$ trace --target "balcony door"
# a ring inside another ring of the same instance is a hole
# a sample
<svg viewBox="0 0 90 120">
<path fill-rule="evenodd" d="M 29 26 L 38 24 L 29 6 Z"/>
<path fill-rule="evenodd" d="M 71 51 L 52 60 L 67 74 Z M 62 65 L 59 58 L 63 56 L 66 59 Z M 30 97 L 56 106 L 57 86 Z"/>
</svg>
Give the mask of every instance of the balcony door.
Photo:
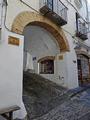
<svg viewBox="0 0 90 120">
<path fill-rule="evenodd" d="M 49 8 L 53 11 L 53 0 L 47 0 L 47 4 Z"/>
</svg>

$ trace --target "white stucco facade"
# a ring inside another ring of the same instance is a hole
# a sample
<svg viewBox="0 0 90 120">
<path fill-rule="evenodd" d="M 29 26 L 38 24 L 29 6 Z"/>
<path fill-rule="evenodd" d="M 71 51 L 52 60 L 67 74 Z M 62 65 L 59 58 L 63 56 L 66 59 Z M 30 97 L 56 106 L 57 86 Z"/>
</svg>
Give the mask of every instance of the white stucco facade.
<svg viewBox="0 0 90 120">
<path fill-rule="evenodd" d="M 81 49 L 84 49 L 84 52 L 88 50 L 88 54 L 90 54 L 90 41 L 88 38 L 86 41 L 82 41 L 79 37 L 75 37 L 76 29 L 76 12 L 78 11 L 84 20 L 87 21 L 87 16 L 86 1 L 82 0 L 82 8 L 78 9 L 74 2 L 74 0 L 71 0 L 71 4 L 66 0 L 62 0 L 63 3 L 67 6 L 68 10 L 67 14 L 68 16 L 68 22 L 64 27 L 63 25 L 62 29 L 68 41 L 70 50 L 66 52 L 61 52 L 60 50 L 57 42 L 53 35 L 43 28 L 35 25 L 28 26 L 23 30 L 25 30 L 23 35 L 18 34 L 11 31 L 12 27 L 12 25 L 16 17 L 21 13 L 26 11 L 33 12 L 40 14 L 39 11 L 41 4 L 40 0 L 21 0 L 25 2 L 30 6 L 28 6 L 24 4 L 19 0 L 8 0 L 7 2 L 7 12 L 6 10 L 6 6 L 4 3 L 3 5 L 3 0 L 0 0 L 0 24 L 1 28 L 0 51 L 0 96 L 0 108 L 3 108 L 14 105 L 18 105 L 22 108 L 19 112 L 15 113 L 15 117 L 22 118 L 26 117 L 26 111 L 24 105 L 22 101 L 23 85 L 23 68 L 25 67 L 29 68 L 34 69 L 36 73 L 39 73 L 39 69 L 38 60 L 46 56 L 54 56 L 55 58 L 54 64 L 55 70 L 54 74 L 52 75 L 48 75 L 50 74 L 44 75 L 43 73 L 43 76 L 58 84 L 66 87 L 70 89 L 75 88 L 79 86 L 78 81 L 77 59 L 77 56 L 74 48 L 75 48 L 78 42 L 79 41 L 81 45 Z M 8 44 L 8 40 L 9 36 L 13 36 L 14 37 L 19 38 L 19 46 Z M 27 58 L 24 57 L 24 50 L 28 52 Z M 59 60 L 58 57 L 63 55 L 63 59 Z M 35 61 L 33 61 L 33 57 L 35 57 L 38 59 Z M 25 60 L 25 62 L 23 62 L 23 57 Z M 60 27 L 61 26 L 58 26 L 58 31 Z"/>
</svg>

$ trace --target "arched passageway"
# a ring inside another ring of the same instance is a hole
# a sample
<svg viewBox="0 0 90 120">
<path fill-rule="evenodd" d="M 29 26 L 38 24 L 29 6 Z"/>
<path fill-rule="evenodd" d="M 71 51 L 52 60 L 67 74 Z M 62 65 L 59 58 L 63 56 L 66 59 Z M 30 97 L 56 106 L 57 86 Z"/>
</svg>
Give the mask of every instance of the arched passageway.
<svg viewBox="0 0 90 120">
<path fill-rule="evenodd" d="M 23 33 L 24 35 L 24 70 L 30 70 L 36 72 L 34 73 L 43 74 L 45 76 L 47 75 L 45 74 L 50 74 L 50 78 L 52 73 L 54 76 L 56 73 L 56 56 L 61 53 L 60 52 L 59 46 L 56 40 L 53 36 L 53 35 L 43 28 L 38 26 L 31 25 L 27 25 L 29 26 L 26 26 Z"/>
<path fill-rule="evenodd" d="M 26 11 L 21 13 L 14 19 L 11 30 L 16 33 L 21 34 L 25 36 L 24 41 L 25 45 L 25 50 L 23 50 L 27 53 L 25 54 L 23 55 L 28 57 L 25 57 L 29 59 L 29 63 L 28 60 L 23 60 L 28 62 L 25 63 L 24 61 L 24 69 L 26 65 L 28 69 L 30 67 L 35 70 L 36 73 L 40 73 L 40 64 L 38 63 L 39 59 L 40 59 L 47 56 L 51 56 L 55 57 L 54 64 L 54 75 L 56 70 L 57 69 L 55 64 L 57 59 L 57 54 L 58 54 L 69 51 L 69 44 L 67 39 L 62 29 L 63 28 L 60 28 L 48 19 L 41 15 L 33 12 Z M 43 65 L 45 70 L 46 68 L 48 72 L 47 64 L 51 61 L 48 61 L 41 66 L 42 67 Z M 26 54 L 29 53 L 32 53 L 30 54 Z M 61 58 L 63 59 L 62 55 Z M 29 49 L 30 48 L 32 49 Z"/>
</svg>

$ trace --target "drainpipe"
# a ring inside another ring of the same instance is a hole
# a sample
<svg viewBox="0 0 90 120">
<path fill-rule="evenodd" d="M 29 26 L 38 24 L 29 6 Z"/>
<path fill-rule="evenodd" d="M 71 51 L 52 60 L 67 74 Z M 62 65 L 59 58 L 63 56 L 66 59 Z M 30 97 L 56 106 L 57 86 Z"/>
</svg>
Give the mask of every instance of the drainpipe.
<svg viewBox="0 0 90 120">
<path fill-rule="evenodd" d="M 7 8 L 8 4 L 7 0 L 3 0 L 2 3 L 3 1 L 2 6 L 2 17 L 3 15 L 3 7 L 5 7 L 4 20 L 4 26 L 8 32 L 13 32 L 11 33 L 17 34 L 17 33 L 14 32 L 9 29 L 6 24 L 7 11 Z M 18 32 L 18 35 L 22 35 L 20 34 Z"/>
</svg>

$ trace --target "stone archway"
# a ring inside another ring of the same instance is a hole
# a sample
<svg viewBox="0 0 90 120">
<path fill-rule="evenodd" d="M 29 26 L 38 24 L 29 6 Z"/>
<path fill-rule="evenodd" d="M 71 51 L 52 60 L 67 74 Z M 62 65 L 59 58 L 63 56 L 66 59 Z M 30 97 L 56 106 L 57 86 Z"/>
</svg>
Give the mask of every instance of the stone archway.
<svg viewBox="0 0 90 120">
<path fill-rule="evenodd" d="M 14 21 L 12 25 L 12 32 L 18 33 L 19 34 L 23 34 L 23 31 L 26 25 L 27 26 L 28 24 L 40 26 L 44 28 L 48 31 L 54 36 L 57 41 L 61 52 L 64 52 L 69 51 L 69 45 L 68 41 L 65 36 L 64 31 L 63 33 L 62 29 L 57 26 L 52 22 L 43 16 L 39 14 L 37 14 L 33 12 L 26 11 L 21 13 L 14 19 Z"/>
</svg>

